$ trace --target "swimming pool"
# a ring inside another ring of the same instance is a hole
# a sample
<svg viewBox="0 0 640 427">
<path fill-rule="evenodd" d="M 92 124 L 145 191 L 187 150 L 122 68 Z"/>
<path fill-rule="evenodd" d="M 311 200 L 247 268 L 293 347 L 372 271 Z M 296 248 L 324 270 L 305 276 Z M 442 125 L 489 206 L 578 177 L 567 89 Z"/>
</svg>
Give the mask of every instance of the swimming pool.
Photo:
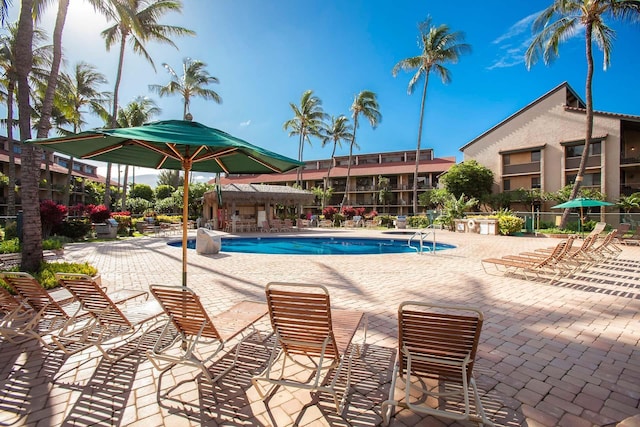
<svg viewBox="0 0 640 427">
<path fill-rule="evenodd" d="M 351 255 L 374 254 L 388 254 L 393 253 L 416 252 L 414 243 L 414 248 L 408 247 L 406 239 L 399 240 L 395 239 L 384 239 L 328 237 L 238 237 L 234 238 L 222 238 L 222 247 L 221 252 L 234 252 L 268 254 L 311 255 Z M 455 246 L 440 243 L 436 243 L 436 250 L 442 250 L 454 248 Z M 195 239 L 189 239 L 187 248 L 195 250 Z M 182 241 L 168 243 L 173 246 L 182 247 Z"/>
</svg>

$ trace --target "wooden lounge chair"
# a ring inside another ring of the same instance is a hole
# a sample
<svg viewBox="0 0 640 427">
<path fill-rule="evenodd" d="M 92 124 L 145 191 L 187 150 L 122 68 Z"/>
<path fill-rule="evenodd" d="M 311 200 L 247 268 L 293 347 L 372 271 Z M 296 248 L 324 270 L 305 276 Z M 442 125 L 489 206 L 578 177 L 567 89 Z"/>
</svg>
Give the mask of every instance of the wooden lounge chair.
<svg viewBox="0 0 640 427">
<path fill-rule="evenodd" d="M 514 259 L 508 256 L 501 258 L 490 258 L 482 259 L 481 263 L 486 273 L 490 274 L 485 264 L 490 264 L 494 265 L 497 271 L 508 274 L 520 272 L 528 280 L 531 273 L 537 278 L 542 274 L 548 274 L 553 273 L 554 275 L 551 279 L 551 284 L 561 272 L 556 265 L 558 261 L 558 257 L 562 254 L 568 241 L 561 241 L 550 254 L 545 257 L 537 258 L 521 256 Z"/>
<path fill-rule="evenodd" d="M 30 339 L 27 334 L 23 333 L 23 329 L 31 329 L 29 323 L 33 318 L 35 313 L 25 301 L 19 301 L 5 288 L 0 286 L 0 336 L 14 344 L 19 344 Z"/>
<path fill-rule="evenodd" d="M 13 331 L 5 327 L 4 336 L 8 339 L 13 334 L 15 343 L 24 342 L 30 339 L 38 339 L 45 348 L 52 350 L 56 348 L 46 341 L 45 337 L 62 328 L 82 319 L 87 313 L 81 310 L 81 306 L 67 290 L 59 290 L 52 292 L 46 291 L 40 283 L 30 274 L 22 272 L 1 272 L 0 276 L 11 289 L 22 298 L 22 301 L 32 309 L 31 315 L 28 322 L 12 323 L 15 327 Z"/>
<path fill-rule="evenodd" d="M 155 327 L 160 320 L 160 316 L 164 313 L 160 305 L 155 300 L 151 300 L 127 306 L 119 306 L 94 279 L 86 275 L 67 273 L 56 273 L 56 277 L 60 284 L 70 291 L 79 302 L 82 309 L 89 313 L 90 319 L 86 324 L 69 326 L 53 336 L 54 342 L 64 351 L 68 343 L 76 343 L 84 345 L 95 345 L 107 361 L 114 362 L 136 351 L 137 347 L 126 352 L 115 355 L 111 347 L 117 343 L 126 343 L 139 333 L 143 334 Z M 138 340 L 138 346 L 142 341 Z"/>
<path fill-rule="evenodd" d="M 255 332 L 254 323 L 268 313 L 267 304 L 244 301 L 235 305 L 228 310 L 210 318 L 198 296 L 189 288 L 154 285 L 149 290 L 158 301 L 169 318 L 169 321 L 163 330 L 152 350 L 147 351 L 147 356 L 157 370 L 161 371 L 160 382 L 163 373 L 182 363 L 200 369 L 205 380 L 211 383 L 216 381 L 236 366 L 241 344 L 246 337 L 237 346 L 233 363 L 213 378 L 207 366 L 223 349 L 225 344 L 251 327 Z M 159 381 L 158 394 L 162 386 Z"/>
<path fill-rule="evenodd" d="M 634 232 L 631 236 L 625 237 L 622 238 L 621 243 L 625 244 L 626 245 L 640 245 L 640 225 L 638 226 L 637 226 Z"/>
<path fill-rule="evenodd" d="M 269 283 L 266 287 L 266 295 L 270 318 L 276 338 L 269 362 L 263 373 L 253 377 L 252 382 L 261 397 L 265 399 L 280 386 L 295 387 L 315 391 L 330 393 L 333 397 L 337 412 L 341 413 L 345 406 L 350 386 L 353 350 L 351 343 L 364 318 L 364 312 L 348 310 L 331 310 L 328 290 L 324 286 L 286 283 Z M 341 377 L 343 370 L 346 377 L 346 384 L 342 397 L 338 398 L 337 380 Z M 300 381 L 299 368 L 309 371 L 309 377 L 307 382 Z M 264 382 L 272 385 L 268 390 L 264 390 L 260 385 Z M 336 370 L 331 380 L 327 379 L 328 371 Z M 366 325 L 364 325 L 364 340 L 366 340 Z M 295 371 L 295 379 L 291 374 Z"/>
<path fill-rule="evenodd" d="M 623 243 L 624 237 L 626 233 L 630 230 L 631 226 L 631 224 L 627 223 L 620 223 L 618 227 L 616 228 L 615 233 L 613 239 L 615 244 L 616 243 Z"/>
<path fill-rule="evenodd" d="M 484 317 L 480 311 L 463 307 L 434 305 L 418 302 L 409 301 L 401 303 L 398 310 L 398 355 L 392 378 L 389 397 L 382 405 L 383 424 L 387 426 L 398 405 L 416 412 L 457 420 L 471 420 L 481 424 L 494 425 L 485 415 L 473 374 L 476 353 Z M 434 400 L 428 397 L 435 398 L 439 405 L 445 400 L 458 397 L 453 406 L 459 406 L 461 411 L 450 411 L 452 404 L 446 405 L 446 409 L 433 405 Z M 396 398 L 396 384 L 398 380 L 404 382 L 402 395 Z M 477 415 L 472 415 L 470 409 L 470 394 L 473 395 Z"/>
</svg>

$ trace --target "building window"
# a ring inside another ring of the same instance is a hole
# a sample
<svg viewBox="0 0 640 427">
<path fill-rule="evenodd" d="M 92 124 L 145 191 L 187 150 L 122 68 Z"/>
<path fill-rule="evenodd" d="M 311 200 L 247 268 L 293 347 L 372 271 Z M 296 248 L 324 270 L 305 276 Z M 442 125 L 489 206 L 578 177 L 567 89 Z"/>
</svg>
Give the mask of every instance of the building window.
<svg viewBox="0 0 640 427">
<path fill-rule="evenodd" d="M 510 179 L 504 179 L 503 182 L 503 191 L 509 191 L 511 190 Z"/>
<path fill-rule="evenodd" d="M 532 177 L 531 180 L 531 188 L 534 189 L 540 189 L 541 187 L 541 182 L 540 177 Z"/>
<path fill-rule="evenodd" d="M 17 154 L 20 154 L 21 152 L 21 146 L 17 144 L 14 143 L 13 148 L 13 152 Z"/>
<path fill-rule="evenodd" d="M 503 157 L 503 165 L 510 165 L 510 155 L 508 154 L 504 154 Z"/>
<path fill-rule="evenodd" d="M 591 173 L 589 174 L 584 174 L 583 179 L 582 186 L 588 187 L 599 186 L 601 185 L 601 173 Z M 575 181 L 577 174 L 567 175 L 567 183 L 573 185 Z"/>
<path fill-rule="evenodd" d="M 541 152 L 538 150 L 531 152 L 531 163 L 540 162 L 541 158 Z"/>
<path fill-rule="evenodd" d="M 566 147 L 566 155 L 568 158 L 573 157 L 581 157 L 584 150 L 584 144 L 579 145 L 571 146 Z M 593 142 L 589 145 L 589 155 L 596 156 L 601 155 L 601 141 Z"/>
<path fill-rule="evenodd" d="M 76 171 L 81 171 L 82 169 L 82 165 L 74 162 L 73 166 L 73 170 Z"/>
</svg>

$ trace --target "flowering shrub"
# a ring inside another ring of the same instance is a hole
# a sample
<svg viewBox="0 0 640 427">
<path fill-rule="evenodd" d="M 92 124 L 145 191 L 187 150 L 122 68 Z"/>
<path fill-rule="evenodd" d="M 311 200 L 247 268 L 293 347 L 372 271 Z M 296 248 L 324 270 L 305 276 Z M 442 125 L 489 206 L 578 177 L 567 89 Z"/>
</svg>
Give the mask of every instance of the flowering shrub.
<svg viewBox="0 0 640 427">
<path fill-rule="evenodd" d="M 334 215 L 338 213 L 338 211 L 335 207 L 329 206 L 325 208 L 324 208 L 322 212 L 324 217 L 327 219 L 331 220 L 332 219 Z"/>
<path fill-rule="evenodd" d="M 378 212 L 375 210 L 371 210 L 367 215 L 366 213 L 365 218 L 370 219 L 372 219 L 378 216 Z"/>
<path fill-rule="evenodd" d="M 351 206 L 343 206 L 341 212 L 341 214 L 345 216 L 346 218 L 350 218 L 356 215 L 356 209 Z"/>
<path fill-rule="evenodd" d="M 103 223 L 112 216 L 108 208 L 104 205 L 99 205 L 93 207 L 90 212 L 90 218 L 93 223 Z"/>
<path fill-rule="evenodd" d="M 69 216 L 87 217 L 89 216 L 93 208 L 95 208 L 95 205 L 91 204 L 85 205 L 81 203 L 78 203 L 78 204 L 69 208 Z"/>
<path fill-rule="evenodd" d="M 40 203 L 40 212 L 42 227 L 42 237 L 45 239 L 49 237 L 54 227 L 59 226 L 63 221 L 67 214 L 67 210 L 66 206 L 58 204 L 51 200 L 45 200 Z"/>
</svg>

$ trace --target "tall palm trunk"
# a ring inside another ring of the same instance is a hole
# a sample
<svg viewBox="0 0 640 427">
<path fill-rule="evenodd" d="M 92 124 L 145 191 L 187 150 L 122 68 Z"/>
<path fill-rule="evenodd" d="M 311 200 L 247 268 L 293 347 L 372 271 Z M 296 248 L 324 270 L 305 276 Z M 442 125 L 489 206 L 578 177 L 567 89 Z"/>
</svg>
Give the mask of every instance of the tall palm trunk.
<svg viewBox="0 0 640 427">
<path fill-rule="evenodd" d="M 66 207 L 70 205 L 70 195 L 71 189 L 70 189 L 72 181 L 72 175 L 74 159 L 71 155 L 69 158 L 68 165 L 67 164 L 68 170 L 66 180 L 66 184 L 64 188 L 63 197 L 63 203 Z M 73 130 L 74 134 L 78 132 L 78 127 L 76 123 L 74 123 Z"/>
<path fill-rule="evenodd" d="M 121 38 L 119 55 L 119 59 L 115 83 L 113 95 L 113 105 L 111 121 L 111 127 L 116 129 L 117 125 L 118 93 L 121 81 L 127 35 L 124 31 Z M 110 207 L 111 197 L 111 191 L 110 187 L 111 177 L 111 170 L 112 164 L 108 161 L 107 166 L 105 189 L 104 202 L 105 206 Z"/>
<path fill-rule="evenodd" d="M 418 210 L 417 205 L 418 200 L 417 195 L 417 188 L 419 165 L 420 157 L 421 141 L 423 125 L 425 103 L 426 99 L 427 90 L 430 68 L 427 68 L 425 75 L 425 79 L 422 97 L 421 102 L 421 108 L 418 135 L 416 153 L 416 158 L 414 175 L 413 188 L 413 214 L 416 215 Z"/>
<path fill-rule="evenodd" d="M 41 158 L 41 150 L 30 144 L 23 147 L 21 159 L 21 176 L 22 184 L 21 188 L 23 215 L 23 232 L 21 269 L 28 271 L 36 271 L 39 267 L 42 260 L 42 230 L 39 210 L 38 187 L 38 181 Z M 20 139 L 24 141 L 31 138 L 31 121 L 30 90 L 28 77 L 32 67 L 33 57 L 32 47 L 33 35 L 33 24 L 32 13 L 34 0 L 22 0 L 16 42 L 16 59 Z"/>
<path fill-rule="evenodd" d="M 53 35 L 53 55 L 51 69 L 50 73 L 48 77 L 47 86 L 43 102 L 41 115 L 37 133 L 37 138 L 46 138 L 51 128 L 50 122 L 60 65 L 62 57 L 62 35 L 68 10 L 69 0 L 60 0 L 58 4 L 58 10 Z M 47 151 L 45 162 L 45 175 L 47 183 L 47 194 L 49 199 L 53 199 L 52 188 L 52 174 L 50 170 L 50 164 L 52 163 L 53 153 Z"/>
<path fill-rule="evenodd" d="M 129 165 L 125 165 L 124 174 L 124 179 L 122 191 L 121 204 L 121 211 L 125 211 L 126 209 L 126 199 L 127 189 L 128 177 Z"/>
<path fill-rule="evenodd" d="M 594 69 L 593 65 L 592 44 L 592 25 L 589 21 L 585 26 L 586 53 L 587 63 L 587 71 L 585 92 L 586 104 L 586 119 L 585 142 L 578 171 L 576 177 L 574 185 L 571 192 L 570 199 L 575 199 L 578 195 L 583 179 L 589 154 L 589 149 L 592 137 L 593 129 L 593 111 L 592 88 L 593 73 Z M 565 209 L 562 216 L 561 221 L 560 228 L 564 228 L 569 217 L 570 209 Z"/>
<path fill-rule="evenodd" d="M 353 147 L 355 143 L 356 136 L 356 132 L 358 127 L 358 116 L 357 113 L 354 117 L 354 124 L 353 129 L 354 129 L 349 151 L 348 167 L 346 180 L 345 187 L 345 191 L 340 207 L 341 212 L 343 207 L 348 200 L 349 190 L 350 174 L 352 162 L 352 155 Z"/>
<path fill-rule="evenodd" d="M 305 137 L 303 124 L 301 124 L 300 139 L 299 143 L 298 158 L 299 161 L 302 161 L 303 156 L 303 152 L 304 138 Z M 298 167 L 297 171 L 296 180 L 296 184 L 300 186 L 301 188 L 302 184 L 302 167 Z"/>
<path fill-rule="evenodd" d="M 7 212 L 8 216 L 14 216 L 16 213 L 16 195 L 15 191 L 16 181 L 15 152 L 14 154 L 13 121 L 13 110 L 15 86 L 15 81 L 10 77 L 7 87 L 7 133 L 9 157 L 8 176 L 8 193 L 7 200 L 8 208 Z"/>
<path fill-rule="evenodd" d="M 327 188 L 329 183 L 330 175 L 334 160 L 335 153 L 337 146 L 337 142 L 334 141 L 333 149 L 332 151 L 330 163 L 328 169 L 326 178 L 324 184 L 323 194 L 322 201 L 322 209 L 324 210 L 326 203 L 326 198 Z"/>
</svg>

